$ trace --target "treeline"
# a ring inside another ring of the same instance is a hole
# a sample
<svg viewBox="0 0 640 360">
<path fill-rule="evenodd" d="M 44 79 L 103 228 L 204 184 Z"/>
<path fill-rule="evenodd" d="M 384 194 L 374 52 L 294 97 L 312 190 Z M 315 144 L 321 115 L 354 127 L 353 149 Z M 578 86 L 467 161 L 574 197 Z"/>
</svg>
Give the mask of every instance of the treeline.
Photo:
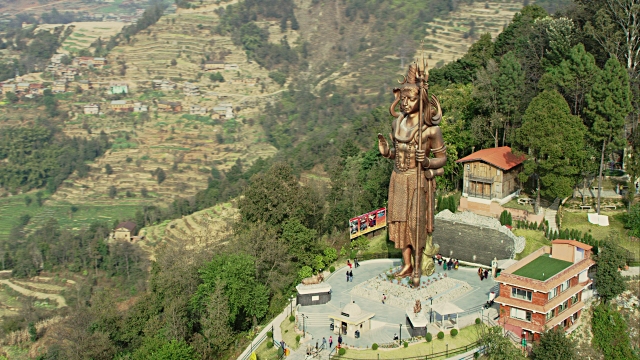
<svg viewBox="0 0 640 360">
<path fill-rule="evenodd" d="M 43 23 L 54 24 L 67 24 L 76 21 L 76 15 L 74 12 L 66 11 L 61 13 L 54 7 L 51 12 L 47 12 L 43 13 L 40 17 Z"/>
<path fill-rule="evenodd" d="M 88 140 L 84 138 L 68 138 L 62 134 L 58 134 L 52 129 L 42 126 L 36 126 L 28 128 L 24 127 L 3 129 L 0 133 L 0 161 L 3 161 L 3 165 L 0 169 L 0 186 L 12 192 L 25 191 L 35 188 L 46 187 L 52 193 L 72 172 L 77 171 L 78 176 L 83 177 L 87 175 L 89 169 L 85 162 L 91 161 L 100 156 L 108 149 L 110 145 L 106 134 L 102 133 L 99 137 Z"/>
<path fill-rule="evenodd" d="M 139 248 L 128 242 L 108 242 L 108 236 L 112 227 L 106 223 L 93 223 L 86 229 L 79 231 L 63 230 L 54 219 L 50 219 L 43 226 L 27 236 L 24 236 L 24 221 L 16 225 L 12 230 L 11 241 L 5 240 L 0 244 L 1 264 L 3 269 L 12 269 L 12 275 L 16 277 L 33 277 L 41 271 L 54 271 L 61 268 L 77 273 L 91 274 L 98 277 L 98 272 L 109 277 L 121 277 L 121 289 L 128 289 L 132 286 L 139 290 L 144 290 L 146 278 L 146 257 Z"/>
<path fill-rule="evenodd" d="M 64 29 L 64 26 L 57 27 L 50 31 L 41 31 L 35 32 L 36 25 L 32 25 L 24 28 L 9 29 L 4 36 L 4 41 L 0 40 L 0 47 L 7 48 L 20 52 L 20 60 L 0 63 L 0 81 L 15 77 L 17 71 L 21 74 L 38 70 L 41 71 L 46 67 L 51 57 L 56 51 L 60 45 L 72 32 L 71 28 Z"/>
<path fill-rule="evenodd" d="M 145 206 L 135 214 L 134 220 L 140 227 L 152 225 L 156 224 L 165 220 L 179 218 L 229 200 L 238 197 L 246 186 L 253 175 L 266 171 L 270 167 L 271 161 L 260 158 L 249 166 L 245 165 L 240 159 L 226 172 L 221 172 L 214 167 L 212 169 L 207 188 L 197 192 L 194 198 L 179 198 L 173 201 L 170 206 L 166 207 L 152 206 L 154 205 Z"/>
<path fill-rule="evenodd" d="M 50 346 L 48 356 L 56 355 L 60 358 L 95 358 L 106 359 L 118 356 L 140 359 L 158 358 L 158 353 L 173 354 L 169 358 L 192 359 L 218 359 L 236 356 L 234 342 L 239 350 L 246 342 L 245 333 L 264 320 L 281 312 L 294 285 L 305 272 L 299 271 L 305 267 L 313 269 L 323 268 L 336 259 L 336 251 L 320 238 L 324 208 L 320 194 L 314 188 L 302 185 L 290 166 L 279 163 L 252 177 L 239 204 L 241 218 L 227 244 L 195 251 L 180 244 L 159 250 L 156 261 L 152 263 L 148 291 L 129 309 L 119 311 L 113 306 L 103 306 L 105 294 L 96 294 L 87 308 L 81 308 L 70 316 L 57 328 L 50 331 L 57 333 L 55 346 Z M 110 268 L 110 262 L 98 256 L 106 247 L 98 240 L 94 240 L 94 246 L 82 244 L 92 256 L 87 263 L 90 271 L 95 271 L 91 266 Z M 74 332 L 64 331 L 72 324 L 76 324 Z M 105 234 L 97 234 L 91 239 L 103 239 Z"/>
<path fill-rule="evenodd" d="M 215 32 L 222 35 L 230 35 L 235 44 L 243 47 L 249 58 L 255 61 L 262 66 L 270 70 L 279 69 L 287 75 L 291 66 L 295 66 L 298 62 L 298 51 L 291 48 L 286 38 L 279 44 L 268 43 L 269 34 L 267 29 L 259 27 L 255 22 L 261 20 L 279 20 L 281 30 L 285 31 L 289 28 L 293 30 L 299 30 L 299 25 L 294 13 L 294 4 L 292 0 L 249 0 L 222 8 L 216 11 L 220 17 L 220 23 L 215 27 Z"/>
</svg>

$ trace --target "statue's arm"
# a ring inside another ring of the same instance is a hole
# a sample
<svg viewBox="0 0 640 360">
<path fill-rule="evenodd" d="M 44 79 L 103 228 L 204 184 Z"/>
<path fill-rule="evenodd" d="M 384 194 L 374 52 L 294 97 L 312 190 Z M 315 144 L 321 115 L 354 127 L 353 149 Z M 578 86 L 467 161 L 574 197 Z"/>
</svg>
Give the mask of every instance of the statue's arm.
<svg viewBox="0 0 640 360">
<path fill-rule="evenodd" d="M 425 168 L 432 170 L 435 177 L 444 174 L 444 170 L 443 168 L 446 163 L 447 157 L 446 152 L 446 148 L 443 137 L 442 132 L 439 126 L 433 126 L 428 129 L 430 129 L 428 136 L 430 141 L 430 147 L 431 153 L 435 156 L 432 158 L 425 159 Z"/>
</svg>

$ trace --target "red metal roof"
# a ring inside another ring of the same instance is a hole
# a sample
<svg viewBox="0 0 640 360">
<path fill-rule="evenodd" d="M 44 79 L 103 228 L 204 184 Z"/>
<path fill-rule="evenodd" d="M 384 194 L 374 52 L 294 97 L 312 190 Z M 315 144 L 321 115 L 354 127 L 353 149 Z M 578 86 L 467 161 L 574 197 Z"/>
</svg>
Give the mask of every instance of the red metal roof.
<svg viewBox="0 0 640 360">
<path fill-rule="evenodd" d="M 462 163 L 472 161 L 484 161 L 503 170 L 508 170 L 522 163 L 525 159 L 525 155 L 517 156 L 511 152 L 511 148 L 507 146 L 502 147 L 483 149 L 475 152 L 463 158 L 456 161 L 458 163 Z"/>
<path fill-rule="evenodd" d="M 573 246 L 587 250 L 591 250 L 592 246 L 579 242 L 575 240 L 566 240 L 558 239 L 552 241 L 552 244 L 566 244 L 573 245 Z"/>
</svg>

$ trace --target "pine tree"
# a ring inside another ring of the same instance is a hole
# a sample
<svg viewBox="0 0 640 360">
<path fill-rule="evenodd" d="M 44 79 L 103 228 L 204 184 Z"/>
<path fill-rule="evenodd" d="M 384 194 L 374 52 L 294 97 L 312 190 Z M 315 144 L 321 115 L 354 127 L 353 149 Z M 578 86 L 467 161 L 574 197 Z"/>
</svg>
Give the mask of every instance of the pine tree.
<svg viewBox="0 0 640 360">
<path fill-rule="evenodd" d="M 521 181 L 525 182 L 530 177 L 534 179 L 538 188 L 540 188 L 535 205 L 537 210 L 541 195 L 551 198 L 571 196 L 575 182 L 580 178 L 580 170 L 579 165 L 582 158 L 586 156 L 585 150 L 584 139 L 586 129 L 579 117 L 571 115 L 569 107 L 563 97 L 555 90 L 543 92 L 534 98 L 529 105 L 523 117 L 523 123 L 518 132 L 517 145 L 528 155 L 524 165 L 524 170 L 519 176 Z"/>
<path fill-rule="evenodd" d="M 503 128 L 504 128 L 502 141 L 503 147 L 505 144 L 505 135 L 511 125 L 518 116 L 523 92 L 525 75 L 520 64 L 511 50 L 501 58 L 496 81 L 498 92 L 497 102 L 498 104 L 498 111 L 503 115 Z"/>
<path fill-rule="evenodd" d="M 610 58 L 606 63 L 603 71 L 597 76 L 592 89 L 585 99 L 585 113 L 591 124 L 590 134 L 594 143 L 601 145 L 600 170 L 598 180 L 598 186 L 597 213 L 600 213 L 602 178 L 605 152 L 621 148 L 626 144 L 622 132 L 624 127 L 625 119 L 633 109 L 631 105 L 631 93 L 628 74 L 616 58 Z"/>
</svg>

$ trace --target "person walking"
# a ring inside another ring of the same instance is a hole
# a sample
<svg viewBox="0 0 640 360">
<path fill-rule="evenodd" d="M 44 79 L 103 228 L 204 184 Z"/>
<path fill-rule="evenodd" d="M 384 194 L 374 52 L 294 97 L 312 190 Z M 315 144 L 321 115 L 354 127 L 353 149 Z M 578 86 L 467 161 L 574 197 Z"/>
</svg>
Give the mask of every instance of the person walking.
<svg viewBox="0 0 640 360">
<path fill-rule="evenodd" d="M 482 280 L 482 269 L 480 268 L 479 267 L 477 273 L 480 279 Z"/>
<path fill-rule="evenodd" d="M 333 340 L 331 335 L 329 338 L 329 349 L 330 349 L 332 348 Z"/>
<path fill-rule="evenodd" d="M 316 343 L 316 347 L 315 345 L 316 352 L 319 348 L 319 344 L 317 340 Z"/>
<path fill-rule="evenodd" d="M 340 347 L 342 342 L 342 340 L 343 340 L 341 335 L 339 335 L 338 340 L 338 347 Z"/>
<path fill-rule="evenodd" d="M 386 298 L 386 296 L 383 292 L 382 299 L 382 304 L 385 304 Z"/>
<path fill-rule="evenodd" d="M 350 277 L 350 273 L 348 269 L 346 273 L 346 281 L 349 282 Z"/>
<path fill-rule="evenodd" d="M 352 268 L 352 264 L 348 258 L 347 262 L 347 266 L 349 267 L 350 270 Z"/>
<path fill-rule="evenodd" d="M 326 348 L 326 346 L 327 342 L 325 337 L 323 337 L 322 342 L 322 347 L 325 348 Z"/>
<path fill-rule="evenodd" d="M 485 269 L 484 272 L 484 278 L 488 278 L 488 275 L 489 273 L 487 269 Z"/>
<path fill-rule="evenodd" d="M 353 272 L 351 271 L 349 272 L 350 282 L 353 282 Z"/>
</svg>

